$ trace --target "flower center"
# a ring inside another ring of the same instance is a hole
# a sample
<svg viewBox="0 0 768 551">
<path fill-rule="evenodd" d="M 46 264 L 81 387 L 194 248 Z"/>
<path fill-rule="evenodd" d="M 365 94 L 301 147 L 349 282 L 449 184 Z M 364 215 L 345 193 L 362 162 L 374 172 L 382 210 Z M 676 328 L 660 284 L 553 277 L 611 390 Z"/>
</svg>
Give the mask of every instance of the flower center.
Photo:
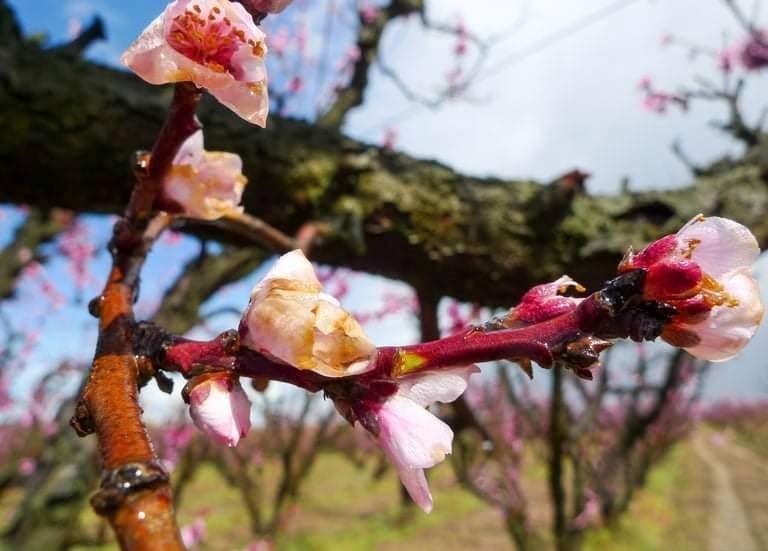
<svg viewBox="0 0 768 551">
<path fill-rule="evenodd" d="M 703 278 L 702 287 L 700 293 L 706 304 L 712 307 L 719 306 L 725 306 L 731 308 L 737 307 L 740 303 L 738 299 L 726 292 L 724 286 L 712 277 L 705 273 Z"/>
<path fill-rule="evenodd" d="M 250 46 L 252 54 L 256 57 L 264 56 L 264 49 L 262 44 L 251 39 L 247 39 L 244 31 L 233 24 L 229 18 L 223 15 L 220 7 L 215 6 L 205 15 L 198 4 L 194 4 L 182 14 L 174 17 L 167 38 L 169 45 L 184 56 L 216 72 L 229 73 L 236 77 L 240 71 L 233 63 L 233 58 L 243 44 Z"/>
</svg>

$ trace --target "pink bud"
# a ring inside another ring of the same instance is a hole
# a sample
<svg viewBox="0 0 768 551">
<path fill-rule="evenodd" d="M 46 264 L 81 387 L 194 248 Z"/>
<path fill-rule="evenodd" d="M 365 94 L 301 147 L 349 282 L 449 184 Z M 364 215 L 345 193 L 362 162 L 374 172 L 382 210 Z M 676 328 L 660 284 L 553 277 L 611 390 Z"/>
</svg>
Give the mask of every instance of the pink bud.
<svg viewBox="0 0 768 551">
<path fill-rule="evenodd" d="M 374 22 L 377 18 L 379 14 L 379 10 L 373 3 L 367 3 L 361 7 L 359 11 L 362 21 L 366 24 L 370 24 Z"/>
<path fill-rule="evenodd" d="M 19 474 L 25 477 L 30 475 L 34 473 L 37 469 L 37 463 L 35 459 L 28 457 L 22 457 L 18 462 L 17 467 Z"/>
<path fill-rule="evenodd" d="M 303 79 L 299 76 L 295 76 L 290 80 L 288 88 L 290 93 L 293 94 L 300 93 L 304 86 Z"/>
<path fill-rule="evenodd" d="M 186 548 L 192 548 L 197 546 L 205 540 L 207 532 L 205 516 L 198 515 L 191 524 L 185 525 L 180 529 L 183 543 Z"/>
<path fill-rule="evenodd" d="M 190 381 L 190 385 L 194 385 L 189 392 L 190 415 L 197 428 L 214 440 L 232 447 L 236 446 L 241 437 L 245 436 L 250 428 L 250 402 L 237 379 L 224 372 L 210 375 L 204 375 Z"/>
<path fill-rule="evenodd" d="M 585 290 L 582 286 L 568 276 L 563 276 L 558 279 L 549 283 L 538 285 L 530 289 L 521 299 L 520 303 L 508 315 L 509 323 L 520 322 L 527 324 L 539 323 L 566 313 L 574 309 L 582 299 L 560 295 L 570 288 L 580 291 Z"/>
</svg>

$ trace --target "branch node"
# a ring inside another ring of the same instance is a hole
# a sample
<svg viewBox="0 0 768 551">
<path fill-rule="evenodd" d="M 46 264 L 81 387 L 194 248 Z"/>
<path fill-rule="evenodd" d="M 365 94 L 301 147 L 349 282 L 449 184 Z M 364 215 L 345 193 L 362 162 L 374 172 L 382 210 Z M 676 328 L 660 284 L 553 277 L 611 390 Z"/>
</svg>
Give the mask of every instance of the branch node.
<svg viewBox="0 0 768 551">
<path fill-rule="evenodd" d="M 101 309 L 103 302 L 103 297 L 104 296 L 100 295 L 95 297 L 89 301 L 88 306 L 88 310 L 89 314 L 95 318 L 99 318 L 101 313 Z"/>
<path fill-rule="evenodd" d="M 70 424 L 80 438 L 95 433 L 95 428 L 93 420 L 87 407 L 84 401 L 81 400 L 76 406 L 74 415 L 70 418 Z"/>
<path fill-rule="evenodd" d="M 169 481 L 168 473 L 159 461 L 155 460 L 147 462 L 136 462 L 128 463 L 118 468 L 104 472 L 101 480 L 100 489 L 91 499 L 91 505 L 97 513 L 103 516 L 120 507 L 131 494 Z"/>
</svg>

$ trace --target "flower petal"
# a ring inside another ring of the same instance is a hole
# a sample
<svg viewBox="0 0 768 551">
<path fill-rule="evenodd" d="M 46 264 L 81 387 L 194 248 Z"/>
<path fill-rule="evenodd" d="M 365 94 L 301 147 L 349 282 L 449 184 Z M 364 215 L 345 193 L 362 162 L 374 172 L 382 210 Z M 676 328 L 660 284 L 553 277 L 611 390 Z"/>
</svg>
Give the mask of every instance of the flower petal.
<svg viewBox="0 0 768 551">
<path fill-rule="evenodd" d="M 204 153 L 204 137 L 202 128 L 192 134 L 189 138 L 183 142 L 172 162 L 173 165 L 196 165 L 202 162 Z"/>
<path fill-rule="evenodd" d="M 402 466 L 397 468 L 398 475 L 403 485 L 414 502 L 426 513 L 430 513 L 433 508 L 433 500 L 424 471 L 423 469 L 412 469 Z"/>
<path fill-rule="evenodd" d="M 705 321 L 687 327 L 701 338 L 700 344 L 685 349 L 694 356 L 711 361 L 723 361 L 733 358 L 749 341 L 755 333 L 763 316 L 764 310 L 756 280 L 750 273 L 748 268 L 731 272 L 722 276 L 721 280 L 727 294 L 739 302 L 736 306 L 725 305 L 715 306 Z"/>
<path fill-rule="evenodd" d="M 744 267 L 750 267 L 756 260 L 760 252 L 757 240 L 748 228 L 736 222 L 726 218 L 697 216 L 687 223 L 677 234 L 683 253 L 692 245 L 694 246 L 691 259 L 699 264 L 704 272 L 717 279 L 727 272 Z"/>
<path fill-rule="evenodd" d="M 395 395 L 383 403 L 378 413 L 380 426 L 379 443 L 388 455 L 393 458 L 396 466 L 403 466 L 413 469 L 431 467 L 440 462 L 451 452 L 453 433 L 449 426 L 415 402 L 403 396 Z"/>
<path fill-rule="evenodd" d="M 398 394 L 408 398 L 423 407 L 428 406 L 436 402 L 449 403 L 455 400 L 466 390 L 469 376 L 480 371 L 478 367 L 474 365 L 452 367 L 420 372 L 398 380 L 399 386 Z"/>
<path fill-rule="evenodd" d="M 273 286 L 285 289 L 295 289 L 300 288 L 306 291 L 318 292 L 322 289 L 322 285 L 318 279 L 312 265 L 300 249 L 296 249 L 280 256 L 264 277 L 256 285 L 251 292 L 252 296 L 267 290 Z M 297 282 L 300 286 L 296 287 Z"/>
<path fill-rule="evenodd" d="M 243 82 L 232 80 L 223 85 L 214 87 L 207 86 L 209 92 L 221 103 L 230 109 L 243 119 L 258 126 L 265 127 L 269 109 L 269 101 L 266 81 L 252 82 Z"/>
</svg>

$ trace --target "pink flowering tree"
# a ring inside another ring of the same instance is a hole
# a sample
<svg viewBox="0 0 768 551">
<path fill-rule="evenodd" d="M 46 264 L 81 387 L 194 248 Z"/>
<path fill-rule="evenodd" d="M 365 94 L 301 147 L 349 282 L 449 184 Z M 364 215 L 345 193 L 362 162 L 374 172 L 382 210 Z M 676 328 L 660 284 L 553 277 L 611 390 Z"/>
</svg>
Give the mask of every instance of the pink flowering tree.
<svg viewBox="0 0 768 551">
<path fill-rule="evenodd" d="M 552 371 L 549 395 L 532 391 L 527 377 L 516 377 L 501 364 L 493 380 L 469 388 L 468 399 L 474 414 L 472 424 L 457 440 L 452 461 L 458 480 L 474 494 L 500 511 L 511 539 L 518 549 L 537 548 L 549 540 L 546 527 L 537 524 L 530 516 L 531 482 L 523 479 L 528 464 L 546 464 L 551 516 L 551 540 L 561 549 L 578 549 L 586 532 L 593 528 L 614 524 L 627 510 L 638 489 L 643 487 L 651 470 L 675 444 L 683 440 L 694 426 L 698 416 L 697 402 L 707 364 L 682 353 L 672 355 L 662 352 L 650 358 L 646 351 L 629 346 L 629 352 L 619 347 L 617 354 L 630 353 L 630 359 L 605 358 L 593 383 L 577 377 L 563 378 L 560 365 Z"/>
<path fill-rule="evenodd" d="M 690 59 L 702 57 L 711 61 L 712 74 L 695 76 L 691 85 L 679 85 L 675 91 L 659 87 L 650 76 L 643 76 L 638 83 L 644 109 L 661 115 L 675 108 L 686 112 L 694 102 L 714 102 L 725 106 L 728 112 L 725 120 L 713 121 L 712 125 L 749 148 L 756 146 L 762 138 L 767 111 L 763 109 L 759 115 L 752 120 L 744 113 L 745 104 L 744 94 L 750 78 L 763 72 L 768 66 L 768 31 L 760 25 L 755 16 L 749 16 L 740 2 L 736 0 L 720 0 L 738 26 L 739 35 L 719 46 L 693 43 L 685 37 L 684 33 L 680 35 L 668 34 L 662 37 L 662 46 L 666 48 L 677 48 L 686 52 Z M 674 144 L 673 151 L 695 173 L 702 169 L 690 161 L 679 144 Z"/>
<path fill-rule="evenodd" d="M 362 143 L 340 133 L 348 113 L 362 103 L 371 75 L 389 77 L 409 99 L 433 106 L 468 95 L 486 44 L 461 22 L 431 22 L 424 1 L 400 0 L 358 5 L 352 17 L 354 32 L 333 71 L 311 47 L 301 24 L 266 35 L 270 22 L 311 16 L 305 3 L 216 0 L 176 0 L 147 18 L 148 25 L 120 59 L 133 74 L 87 63 L 78 57 L 102 29 L 96 23 L 67 45 L 48 49 L 24 37 L 5 2 L 0 2 L 0 46 L 9 61 L 0 68 L 0 114 L 17 123 L 2 141 L 7 180 L 0 191 L 2 201 L 31 205 L 4 255 L 2 296 L 10 296 L 18 275 L 31 278 L 53 306 L 62 304 L 55 282 L 46 281 L 42 250 L 61 231 L 60 249 L 72 262 L 72 277 L 83 285 L 90 281 L 87 258 L 102 247 L 86 245 L 83 231 L 72 218 L 50 229 L 54 208 L 119 213 L 111 223 L 108 273 L 97 276 L 105 284 L 88 308 L 99 324 L 94 360 L 71 408 L 73 428 L 95 446 L 102 473 L 91 504 L 108 522 L 125 549 L 182 549 L 168 470 L 147 432 L 137 395 L 147 383 L 168 390 L 170 373 L 186 379 L 183 397 L 195 428 L 238 461 L 251 461 L 258 451 L 238 448 L 251 429 L 246 383 L 284 382 L 306 393 L 325 396 L 344 420 L 362 428 L 393 467 L 411 498 L 424 512 L 436 507 L 425 473 L 453 452 L 455 436 L 476 417 L 471 401 L 461 399 L 471 378 L 480 378 L 478 363 L 513 359 L 528 371 L 553 368 L 553 381 L 596 378 L 601 354 L 619 341 L 664 341 L 703 359 L 718 361 L 734 357 L 756 332 L 763 310 L 751 268 L 768 233 L 758 209 L 744 206 L 765 203 L 764 170 L 752 170 L 737 186 L 702 181 L 674 194 L 628 194 L 627 204 L 585 193 L 585 172 L 572 171 L 548 185 L 475 178 L 395 152 L 397 129 L 389 129 L 381 146 Z M 331 293 L 308 258 L 327 265 L 348 267 L 401 280 L 413 286 L 418 300 L 422 342 L 377 347 L 361 324 Z M 408 17 L 446 37 L 452 65 L 436 95 L 414 90 L 386 60 L 382 36 Z M 202 251 L 170 279 L 152 314 L 136 306 L 141 275 L 171 230 L 200 238 Z M 209 296 L 253 271 L 275 252 L 281 254 L 237 308 L 236 318 L 209 339 L 184 334 L 201 320 L 200 307 Z M 502 309 L 440 339 L 437 310 L 440 299 L 447 297 Z M 183 530 L 188 543 L 204 537 L 201 522 Z M 566 415 L 555 391 L 549 419 Z M 440 404 L 453 404 L 449 423 L 434 414 Z M 559 421 L 550 423 L 553 441 L 562 443 Z M 327 36 L 332 35 L 337 11 L 329 10 Z M 40 74 L 57 76 L 48 86 L 38 86 Z M 557 465 L 553 464 L 553 494 L 558 504 Z M 302 442 L 289 439 L 288 452 L 297 454 Z M 125 160 L 132 151 L 132 175 L 126 175 Z M 556 529 L 564 531 L 563 514 L 556 512 Z M 573 522 L 592 502 L 586 496 Z M 293 497 L 299 490 L 287 483 L 285 494 Z"/>
</svg>

